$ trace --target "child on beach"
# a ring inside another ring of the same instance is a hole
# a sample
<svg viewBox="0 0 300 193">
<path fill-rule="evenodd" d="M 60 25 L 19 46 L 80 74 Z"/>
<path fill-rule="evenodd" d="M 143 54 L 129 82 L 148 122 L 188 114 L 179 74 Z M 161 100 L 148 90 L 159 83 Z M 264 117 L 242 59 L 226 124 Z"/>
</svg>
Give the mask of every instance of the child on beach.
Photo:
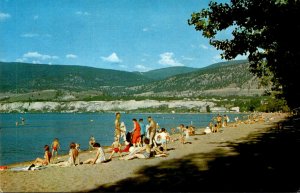
<svg viewBox="0 0 300 193">
<path fill-rule="evenodd" d="M 83 162 L 83 164 L 92 164 L 104 162 L 106 161 L 105 154 L 102 147 L 101 147 L 99 143 L 95 143 L 93 146 L 96 150 L 97 148 L 97 152 L 95 158 L 91 158 Z"/>
<path fill-rule="evenodd" d="M 179 126 L 179 130 L 181 135 L 180 138 L 180 142 L 183 144 L 185 144 L 186 134 L 186 129 L 183 124 L 180 124 Z"/>
<path fill-rule="evenodd" d="M 206 127 L 204 130 L 204 134 L 208 134 L 212 132 L 213 131 L 209 128 L 211 127 Z"/>
<path fill-rule="evenodd" d="M 79 153 L 76 147 L 76 144 L 73 142 L 71 142 L 69 148 L 70 146 L 69 155 L 70 156 L 68 160 L 64 162 L 56 164 L 58 166 L 75 166 L 77 163 L 77 165 L 79 164 L 79 160 L 78 157 Z"/>
<path fill-rule="evenodd" d="M 58 149 L 60 149 L 60 144 L 58 138 L 55 138 L 52 143 L 51 145 L 52 151 L 53 160 L 58 154 Z"/>
<path fill-rule="evenodd" d="M 126 141 L 125 142 L 125 146 L 121 151 L 121 152 L 125 152 L 128 153 L 130 148 L 130 142 Z"/>
<path fill-rule="evenodd" d="M 212 133 L 214 133 L 218 132 L 219 127 L 217 126 L 219 125 L 215 124 L 212 130 Z"/>
<path fill-rule="evenodd" d="M 162 146 L 166 151 L 167 149 L 167 143 L 170 138 L 169 134 L 166 130 L 165 128 L 162 128 L 160 133 L 157 134 L 157 139 L 159 135 L 160 139 L 160 142 Z"/>
<path fill-rule="evenodd" d="M 124 122 L 121 122 L 120 127 L 121 132 L 121 136 L 119 137 L 123 138 L 124 142 L 126 141 L 126 127 Z"/>
<path fill-rule="evenodd" d="M 121 145 L 117 137 L 115 137 L 115 141 L 113 142 L 111 146 L 112 150 L 112 152 L 109 158 L 110 160 L 114 154 L 114 153 L 118 153 L 120 158 L 121 156 L 122 158 L 121 151 Z"/>
<path fill-rule="evenodd" d="M 50 161 L 52 155 L 50 151 L 49 150 L 49 146 L 47 145 L 44 146 L 44 152 L 45 150 L 44 155 L 44 159 L 40 158 L 37 158 L 34 162 L 33 164 L 36 165 L 47 165 L 51 162 Z"/>
<path fill-rule="evenodd" d="M 89 140 L 89 150 L 93 150 L 95 148 L 93 146 L 96 142 L 95 138 L 93 137 L 95 136 L 91 136 Z"/>
<path fill-rule="evenodd" d="M 184 131 L 185 135 L 185 143 L 187 143 L 187 142 L 190 138 L 189 136 L 190 136 L 189 128 L 190 127 L 186 126 Z M 188 144 L 189 143 L 191 142 L 188 142 Z"/>
</svg>

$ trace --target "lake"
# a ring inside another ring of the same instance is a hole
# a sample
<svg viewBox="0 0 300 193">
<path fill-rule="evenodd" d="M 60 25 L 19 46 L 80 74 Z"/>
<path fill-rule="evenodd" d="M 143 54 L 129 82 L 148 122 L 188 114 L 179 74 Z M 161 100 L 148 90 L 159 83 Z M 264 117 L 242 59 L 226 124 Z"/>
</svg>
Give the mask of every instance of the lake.
<svg viewBox="0 0 300 193">
<path fill-rule="evenodd" d="M 88 149 L 88 143 L 90 136 L 94 136 L 97 142 L 99 142 L 103 146 L 110 146 L 114 138 L 114 127 L 115 113 L 23 113 L 25 114 L 16 113 L 12 114 L 0 114 L 0 165 L 4 165 L 26 161 L 34 160 L 37 157 L 43 157 L 44 153 L 43 147 L 47 144 L 50 146 L 54 138 L 58 138 L 62 147 L 59 151 L 59 154 L 64 154 L 68 153 L 70 142 L 80 143 L 82 151 Z M 176 127 L 180 124 L 189 125 L 193 125 L 196 127 L 206 127 L 208 124 L 217 114 L 129 114 L 121 113 L 121 121 L 123 121 L 129 132 L 133 127 L 132 118 L 143 118 L 145 124 L 148 124 L 147 119 L 148 116 L 152 116 L 162 129 L 163 127 L 170 131 L 170 128 Z M 245 114 L 227 114 L 232 122 L 235 117 L 244 118 Z M 21 125 L 21 118 L 25 118 L 25 124 Z M 16 122 L 20 122 L 17 127 Z"/>
</svg>

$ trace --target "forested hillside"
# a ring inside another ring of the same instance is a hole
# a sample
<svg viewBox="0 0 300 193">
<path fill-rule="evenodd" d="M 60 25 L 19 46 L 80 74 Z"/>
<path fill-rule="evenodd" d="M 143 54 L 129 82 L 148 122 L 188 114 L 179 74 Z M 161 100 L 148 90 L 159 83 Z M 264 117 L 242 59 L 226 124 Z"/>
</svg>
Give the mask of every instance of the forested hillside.
<svg viewBox="0 0 300 193">
<path fill-rule="evenodd" d="M 116 97 L 130 99 L 130 97 L 182 97 L 211 96 L 219 96 L 238 95 L 251 96 L 260 95 L 264 92 L 264 88 L 259 88 L 258 79 L 249 72 L 249 66 L 248 62 L 244 60 L 234 61 L 218 63 L 202 68 L 198 69 L 186 67 L 177 67 L 165 68 L 142 73 L 120 71 L 79 66 L 55 65 L 34 64 L 20 63 L 0 63 L 0 90 L 2 94 L 0 97 L 2 101 L 8 99 L 12 101 L 27 100 L 33 101 L 38 100 L 66 100 L 70 99 L 75 100 L 102 100 L 104 95 L 106 100 L 112 97 Z"/>
<path fill-rule="evenodd" d="M 151 80 L 142 75 L 129 72 L 113 70 L 79 66 L 55 65 L 36 64 L 20 63 L 6 63 L 0 62 L 0 88 L 1 92 L 15 91 L 22 92 L 29 92 L 33 90 L 60 89 L 73 91 L 96 90 L 106 86 L 129 86 L 146 83 Z"/>
<path fill-rule="evenodd" d="M 249 65 L 247 61 L 243 60 L 241 61 L 230 62 L 224 63 L 220 63 L 203 68 L 198 70 L 194 72 L 183 74 L 173 76 L 164 80 L 129 88 L 130 89 L 126 89 L 133 94 L 138 94 L 147 93 L 151 95 L 174 95 L 172 96 L 181 95 L 184 91 L 187 95 L 188 93 L 195 94 L 200 94 L 213 95 L 219 93 L 219 94 L 223 93 L 223 95 L 232 95 L 236 94 L 239 95 L 239 90 L 241 95 L 253 95 L 258 94 L 263 92 L 263 88 L 260 88 L 258 79 L 249 72 Z"/>
</svg>

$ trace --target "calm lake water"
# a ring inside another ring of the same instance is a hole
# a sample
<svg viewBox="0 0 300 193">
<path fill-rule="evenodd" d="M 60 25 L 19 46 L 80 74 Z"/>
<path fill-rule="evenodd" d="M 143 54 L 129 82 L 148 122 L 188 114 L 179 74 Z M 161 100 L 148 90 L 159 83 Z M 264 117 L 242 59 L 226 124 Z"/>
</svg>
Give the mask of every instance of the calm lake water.
<svg viewBox="0 0 300 193">
<path fill-rule="evenodd" d="M 102 146 L 109 146 L 113 142 L 114 130 L 114 125 L 115 115 L 112 113 L 50 113 L 41 114 L 37 113 L 32 114 L 28 113 L 24 114 L 19 114 L 0 114 L 0 165 L 4 165 L 26 161 L 34 160 L 37 157 L 43 157 L 43 148 L 45 144 L 51 145 L 54 138 L 59 138 L 61 145 L 61 149 L 59 150 L 59 154 L 64 154 L 68 153 L 69 145 L 70 142 L 80 143 L 82 151 L 88 149 L 88 142 L 91 135 L 93 135 Z M 152 116 L 162 128 L 163 127 L 170 131 L 170 128 L 176 127 L 181 123 L 188 125 L 192 124 L 197 127 L 206 127 L 208 124 L 216 114 L 121 114 L 121 119 L 125 124 L 129 132 L 133 127 L 132 118 L 143 118 L 145 124 L 148 124 L 147 119 L 148 116 Z M 228 114 L 232 122 L 235 117 L 243 118 L 246 114 Z M 20 124 L 22 116 L 25 120 L 25 124 L 16 126 L 17 120 Z"/>
</svg>

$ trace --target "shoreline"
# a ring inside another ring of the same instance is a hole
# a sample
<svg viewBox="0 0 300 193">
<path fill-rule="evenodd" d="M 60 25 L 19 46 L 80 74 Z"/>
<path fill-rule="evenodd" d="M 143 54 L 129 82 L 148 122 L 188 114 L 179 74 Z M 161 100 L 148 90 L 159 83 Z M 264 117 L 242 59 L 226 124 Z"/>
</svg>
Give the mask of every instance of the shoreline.
<svg viewBox="0 0 300 193">
<path fill-rule="evenodd" d="M 43 156 L 43 152 L 41 150 L 40 153 L 33 157 L 34 156 L 28 156 L 31 154 L 27 154 L 27 155 L 27 159 L 16 154 L 14 155 L 19 156 L 19 159 L 20 160 L 14 159 L 13 162 L 6 162 L 8 160 L 3 160 L 4 162 L 2 162 L 1 166 L 17 166 L 23 164 L 24 162 L 28 164 L 35 161 L 34 160 L 38 157 Z M 217 115 L 217 113 L 200 113 L 202 114 L 197 113 L 179 113 L 174 114 L 174 115 L 170 113 L 169 116 L 174 118 L 174 116 L 180 117 L 181 115 L 182 114 L 191 115 L 195 115 L 195 117 L 201 116 L 204 115 L 208 116 L 212 116 L 212 117 Z M 241 118 L 246 116 L 249 114 L 241 113 L 231 113 L 227 115 L 232 116 L 230 124 L 233 120 L 234 121 L 233 117 L 238 116 Z M 190 124 L 197 125 L 196 127 L 203 127 L 200 129 L 203 129 L 205 124 L 207 123 L 201 123 L 202 119 L 200 117 L 200 121 L 199 125 L 196 121 L 192 121 L 186 125 Z M 67 146 L 63 146 L 66 147 L 60 152 L 59 153 L 60 157 L 68 154 L 68 150 Z M 165 119 L 167 114 L 163 113 L 150 113 L 151 115 L 156 116 L 156 115 Z M 87 151 L 87 147 L 81 142 L 83 145 L 83 149 L 80 150 L 84 151 L 82 152 Z M 29 127 L 35 123 L 31 123 L 28 121 L 25 126 L 29 126 Z M 139 113 L 135 113 L 131 115 L 133 116 L 135 115 L 139 115 L 143 116 Z M 6 126 L 8 126 L 7 124 L 2 126 L 4 126 L 4 131 L 6 131 Z M 21 129 L 24 126 L 20 124 L 18 127 Z M 106 146 L 111 145 L 106 143 L 105 143 L 102 144 Z M 55 114 L 60 118 L 60 114 L 58 114 L 54 113 Z M 26 115 L 19 115 L 22 117 L 25 116 L 26 119 Z M 95 119 L 93 118 L 89 118 L 88 121 L 89 123 L 90 119 Z M 168 131 L 171 132 L 170 128 L 168 128 Z M 94 112 L 90 114 L 94 115 Z M 173 121 L 171 120 L 167 120 L 171 122 Z M 51 112 L 50 115 L 53 114 Z M 30 114 L 27 115 L 30 116 Z M 47 116 L 47 115 L 48 114 L 44 115 Z M 1 158 L 4 159 L 4 158 L 5 157 Z"/>
<path fill-rule="evenodd" d="M 7 166 L 8 168 L 22 166 L 27 164 L 28 166 L 32 164 L 35 160 L 27 160 L 29 161 L 24 161 L 13 163 L 7 164 L 2 166 Z M 57 156 L 56 160 L 57 162 L 57 158 L 59 159 L 63 159 L 68 157 L 68 153 L 64 153 L 66 154 L 61 154 Z M 102 146 L 105 153 L 109 152 L 111 150 L 109 150 L 111 146 Z M 91 153 L 91 150 L 81 150 L 80 153 L 81 154 Z M 235 125 L 236 123 L 232 121 L 228 123 L 228 127 L 233 127 L 234 123 Z M 250 113 L 226 113 L 229 114 L 245 114 L 245 117 L 247 114 L 250 115 Z M 196 128 L 196 129 L 199 133 L 199 130 L 203 130 L 206 128 L 204 127 Z M 269 115 L 275 114 L 276 115 L 278 113 L 262 113 L 265 114 L 270 114 L 267 116 L 266 117 L 267 120 Z M 200 114 L 198 113 L 175 113 L 178 114 Z M 170 132 L 171 137 L 174 136 L 178 135 L 178 133 L 172 134 L 172 136 Z M 203 114 L 219 114 L 217 113 L 200 113 Z M 164 113 L 150 113 L 153 114 L 166 114 Z M 124 148 L 124 144 L 122 141 L 122 148 Z M 242 124 L 243 124 L 243 120 L 240 120 Z M 52 113 L 51 111 L 50 113 Z M 87 113 L 89 113 L 88 111 Z M 133 112 L 132 114 L 134 114 Z M 141 114 L 140 112 L 139 114 Z M 147 114 L 146 112 L 145 114 Z M 170 114 L 172 114 L 171 112 Z M 93 153 L 93 150 L 92 151 Z"/>
<path fill-rule="evenodd" d="M 168 144 L 169 153 L 168 157 L 152 158 L 144 160 L 139 159 L 129 160 L 118 160 L 118 156 L 115 154 L 110 162 L 106 163 L 92 165 L 86 164 L 70 167 L 50 167 L 45 169 L 34 171 L 14 171 L 6 170 L 0 171 L 0 186 L 2 191 L 7 192 L 64 192 L 68 191 L 75 192 L 91 191 L 99 188 L 112 187 L 119 182 L 139 176 L 139 171 L 146 167 L 158 167 L 162 164 L 166 167 L 180 167 L 175 164 L 197 155 L 192 162 L 200 166 L 200 171 L 204 171 L 209 169 L 208 162 L 213 158 L 211 152 L 217 151 L 224 152 L 226 156 L 232 156 L 237 154 L 233 152 L 231 147 L 225 144 L 230 142 L 239 143 L 249 140 L 249 136 L 266 133 L 271 129 L 276 128 L 277 122 L 285 120 L 287 116 L 286 114 L 266 114 L 269 121 L 265 122 L 241 123 L 235 127 L 231 124 L 230 127 L 221 128 L 222 132 L 216 133 L 212 133 L 204 135 L 201 133 L 203 128 L 196 128 L 196 135 L 190 137 L 191 144 L 180 144 L 179 141 L 172 142 Z M 90 157 L 94 157 L 94 152 L 84 151 L 79 153 L 80 161 L 83 161 Z M 172 162 L 174 166 L 165 163 Z M 28 162 L 17 163 L 21 165 Z M 106 158 L 111 154 L 107 153 Z M 221 155 L 217 154 L 216 158 Z M 61 157 L 62 161 L 65 157 Z M 76 176 L 74 179 L 72 176 Z"/>
</svg>

